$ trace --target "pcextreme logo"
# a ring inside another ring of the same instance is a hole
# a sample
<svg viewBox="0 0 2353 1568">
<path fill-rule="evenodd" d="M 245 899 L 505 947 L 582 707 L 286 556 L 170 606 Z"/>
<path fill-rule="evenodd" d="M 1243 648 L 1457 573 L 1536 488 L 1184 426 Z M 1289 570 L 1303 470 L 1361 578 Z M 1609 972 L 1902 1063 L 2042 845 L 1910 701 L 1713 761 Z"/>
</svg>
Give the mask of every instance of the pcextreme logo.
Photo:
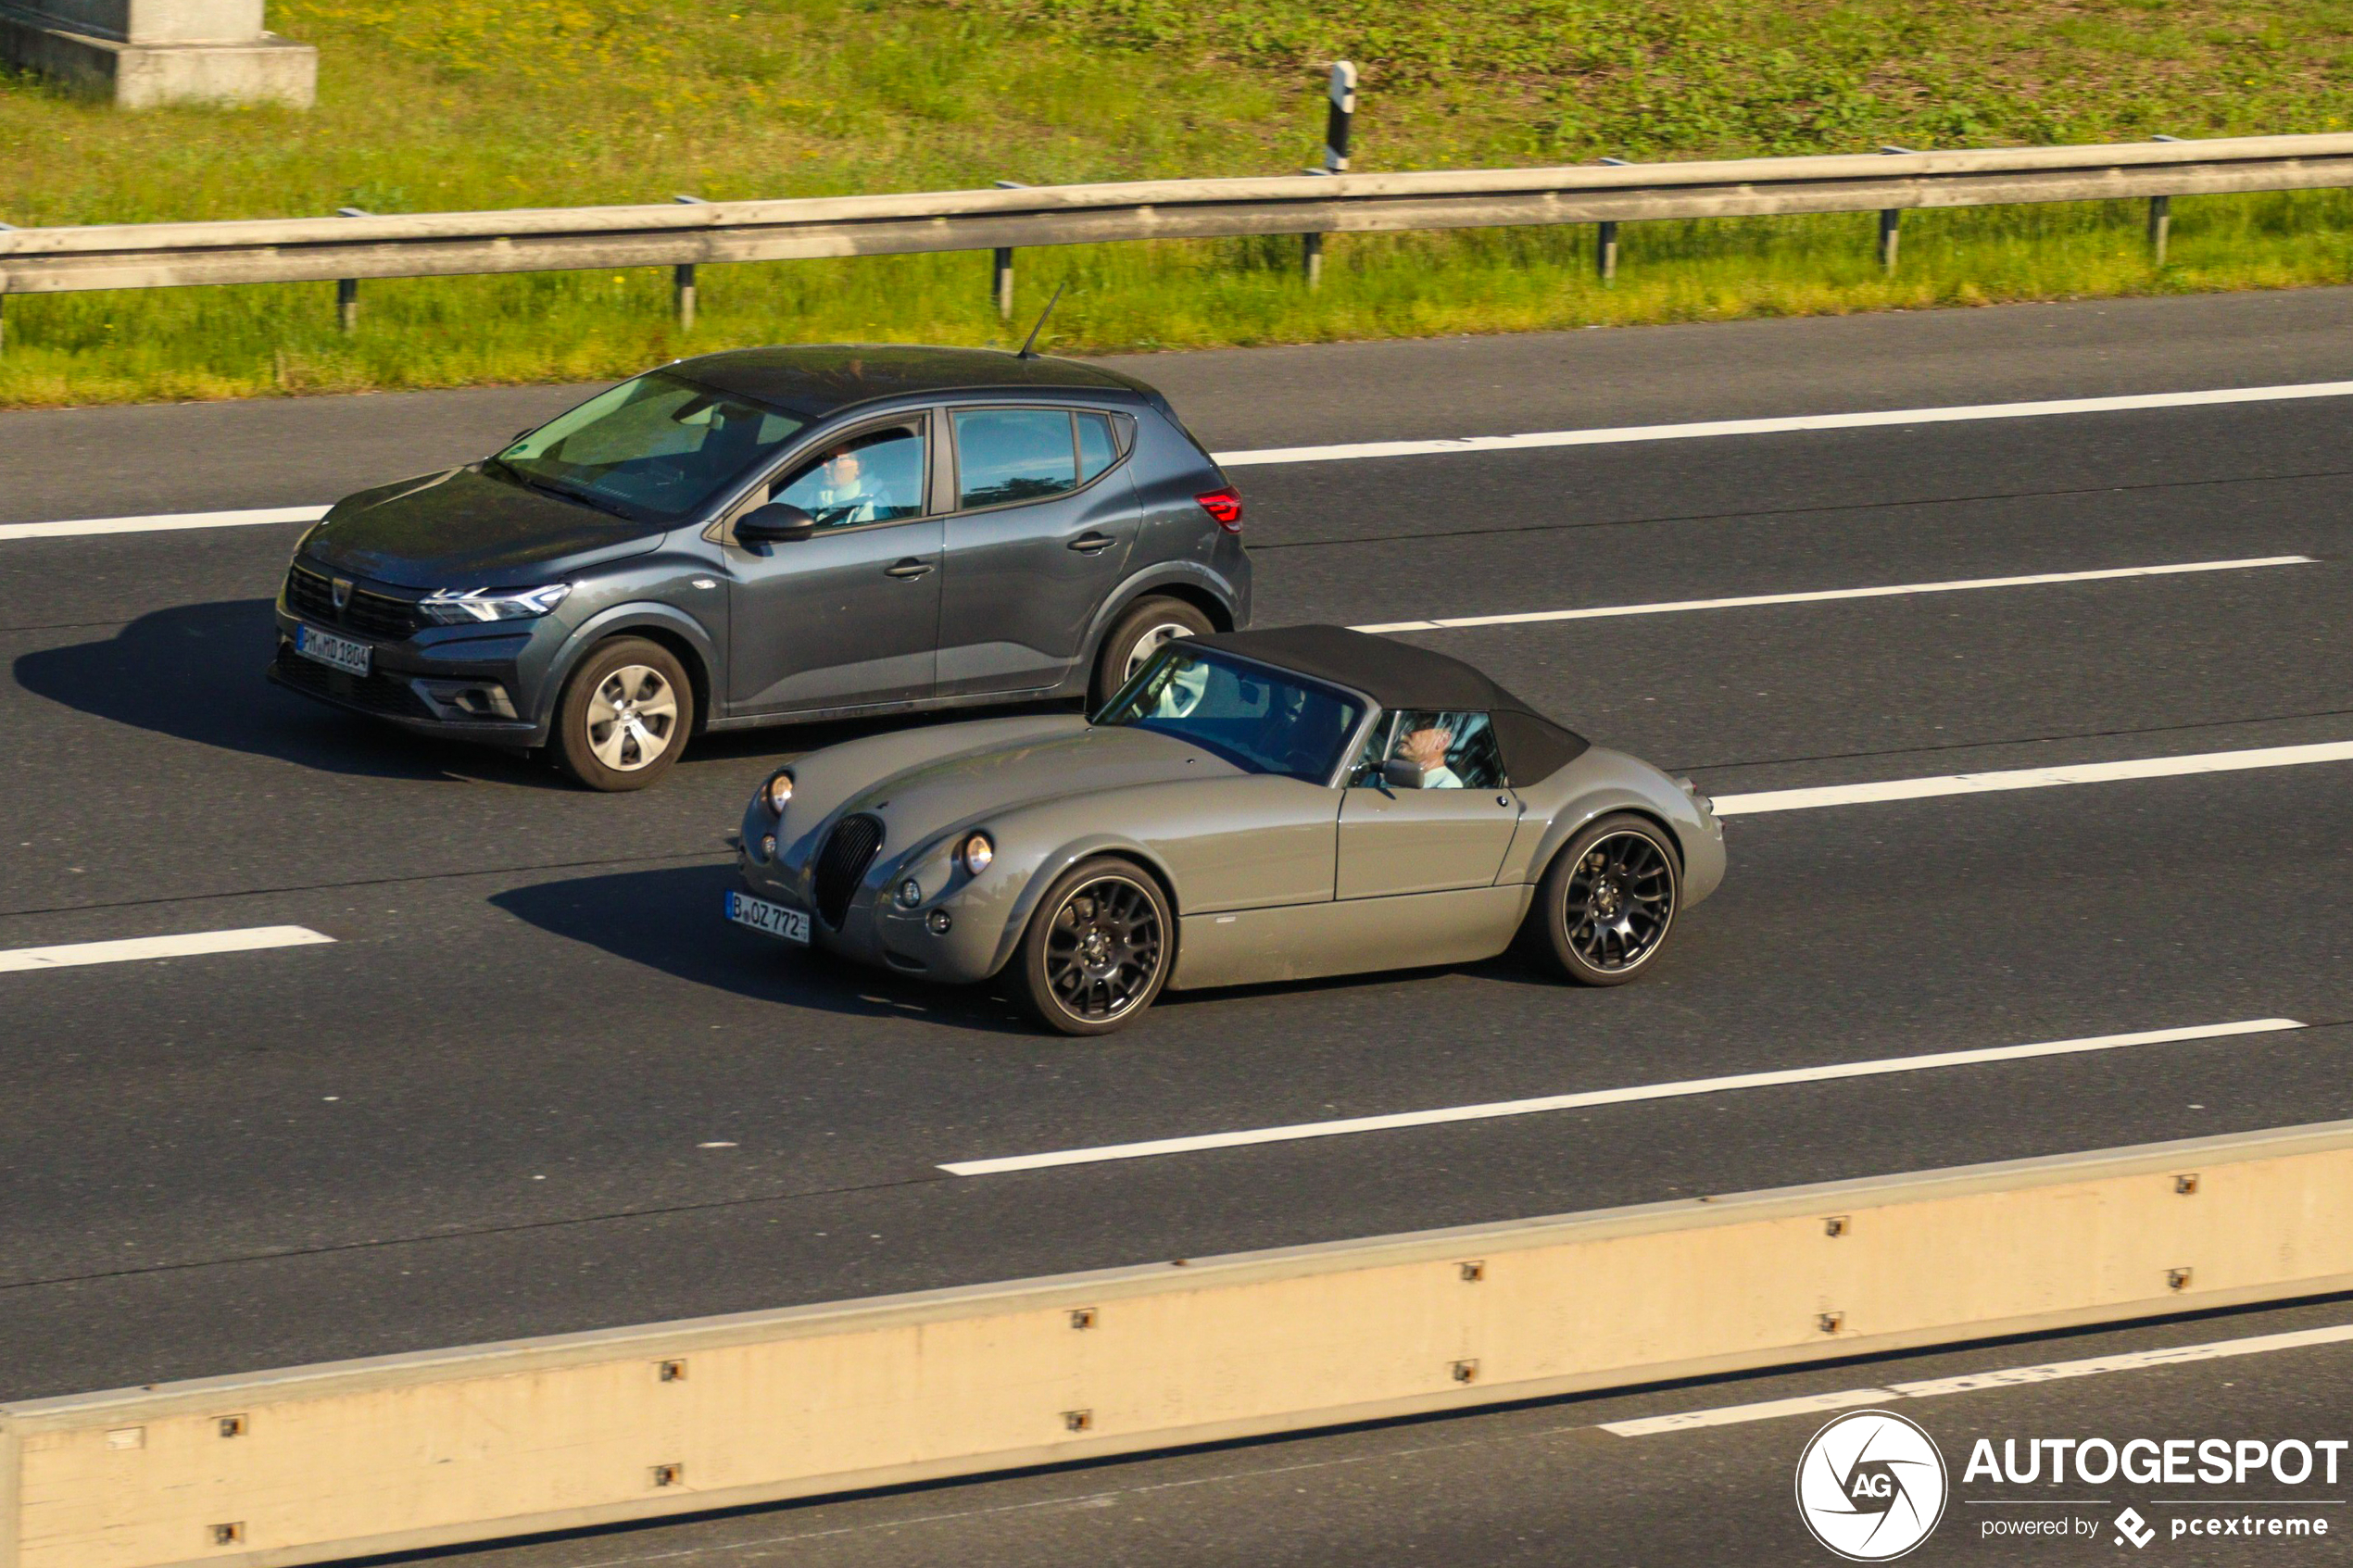
<svg viewBox="0 0 2353 1568">
<path fill-rule="evenodd" d="M 1884 1411 L 1868 1410 L 1843 1414 L 1822 1427 L 1808 1443 L 1796 1467 L 1795 1494 L 1800 1517 L 1819 1544 L 1848 1562 L 1887 1562 L 1909 1552 L 1934 1530 L 1947 1504 L 1948 1482 L 1944 1461 L 1932 1439 L 1917 1424 Z"/>
</svg>

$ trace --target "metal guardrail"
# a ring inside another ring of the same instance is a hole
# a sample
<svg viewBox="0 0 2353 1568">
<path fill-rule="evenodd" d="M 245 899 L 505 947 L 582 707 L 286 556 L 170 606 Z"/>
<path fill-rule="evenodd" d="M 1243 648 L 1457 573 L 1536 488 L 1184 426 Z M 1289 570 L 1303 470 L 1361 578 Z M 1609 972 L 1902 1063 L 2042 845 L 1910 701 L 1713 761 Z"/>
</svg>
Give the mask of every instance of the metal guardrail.
<svg viewBox="0 0 2353 1568">
<path fill-rule="evenodd" d="M 2353 1287 L 2353 1121 L 2327 1123 L 782 1310 L 43 1399 L 0 1407 L 0 1568 L 271 1568 L 1554 1395 L 2319 1294 Z"/>
<path fill-rule="evenodd" d="M 2353 186 L 2353 133 L 2041 147 L 1977 149 L 1677 163 L 1183 180 L 781 200 L 10 230 L 0 232 L 0 295 L 727 263 L 1251 235 L 1380 232 L 1493 226 L 1598 223 L 1612 238 L 1620 221 L 1916 209 L 2130 198 L 2163 203 L 2171 196 Z"/>
</svg>

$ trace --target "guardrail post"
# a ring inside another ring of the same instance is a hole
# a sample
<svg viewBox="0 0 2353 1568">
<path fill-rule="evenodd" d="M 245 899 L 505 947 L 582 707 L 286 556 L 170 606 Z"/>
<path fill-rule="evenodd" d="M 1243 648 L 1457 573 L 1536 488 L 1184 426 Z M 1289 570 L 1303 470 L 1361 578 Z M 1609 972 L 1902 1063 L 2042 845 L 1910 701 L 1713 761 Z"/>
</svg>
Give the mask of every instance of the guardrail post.
<svg viewBox="0 0 2353 1568">
<path fill-rule="evenodd" d="M 1617 276 L 1618 255 L 1618 223 L 1615 220 L 1602 220 L 1596 226 L 1595 268 L 1598 280 L 1605 286 L 1613 286 Z M 1604 166 L 1627 167 L 1629 161 L 1607 156 L 1598 159 Z"/>
<path fill-rule="evenodd" d="M 681 332 L 691 332 L 695 325 L 698 303 L 697 266 L 693 263 L 683 263 L 673 266 L 673 307 L 676 322 Z M 673 202 L 684 205 L 708 205 L 705 198 L 685 194 L 675 194 Z"/>
<path fill-rule="evenodd" d="M 6 346 L 6 290 L 5 280 L 0 280 L 0 355 L 5 355 Z M 0 221 L 0 232 L 13 232 L 15 226 Z"/>
<path fill-rule="evenodd" d="M 346 336 L 356 332 L 359 314 L 358 281 L 355 277 L 337 280 L 337 312 L 339 331 Z M 348 218 L 360 218 L 375 216 L 369 211 L 352 207 L 337 208 L 337 215 Z"/>
<path fill-rule="evenodd" d="M 2165 266 L 2170 234 L 2170 195 L 2157 195 L 2149 198 L 2146 227 L 2147 238 L 2153 265 L 2160 269 Z M 2152 139 L 2160 142 L 2179 142 L 2181 138 L 2158 133 Z"/>
<path fill-rule="evenodd" d="M 1896 269 L 1900 241 L 1901 208 L 1884 208 L 1878 213 L 1878 253 L 1880 264 L 1883 271 L 1892 272 Z M 1897 156 L 1911 154 L 1916 150 L 1894 144 L 1883 144 L 1878 149 L 1881 155 Z"/>
<path fill-rule="evenodd" d="M 992 296 L 1000 320 L 1010 320 L 1013 314 L 1014 295 L 1014 251 L 1013 247 L 996 247 L 992 257 Z M 1025 182 L 999 180 L 993 182 L 998 189 L 1017 189 L 1027 188 Z"/>
<path fill-rule="evenodd" d="M 1303 171 L 1312 174 L 1337 175 L 1347 171 L 1358 72 L 1352 61 L 1340 60 L 1332 64 L 1327 83 L 1327 115 L 1322 166 Z M 1324 235 L 1320 232 L 1302 235 L 1302 264 L 1306 285 L 1311 291 L 1320 287 Z"/>
</svg>

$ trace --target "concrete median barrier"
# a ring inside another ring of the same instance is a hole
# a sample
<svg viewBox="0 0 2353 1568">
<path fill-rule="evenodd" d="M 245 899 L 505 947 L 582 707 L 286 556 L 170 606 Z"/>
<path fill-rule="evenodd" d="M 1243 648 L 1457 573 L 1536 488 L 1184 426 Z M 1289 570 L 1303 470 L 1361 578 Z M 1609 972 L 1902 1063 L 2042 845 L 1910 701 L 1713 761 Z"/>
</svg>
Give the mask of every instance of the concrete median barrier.
<svg viewBox="0 0 2353 1568">
<path fill-rule="evenodd" d="M 429 1352 L 33 1401 L 0 1408 L 0 1568 L 300 1563 L 1685 1376 L 2353 1288 L 2353 1121 L 2317 1125 Z"/>
</svg>

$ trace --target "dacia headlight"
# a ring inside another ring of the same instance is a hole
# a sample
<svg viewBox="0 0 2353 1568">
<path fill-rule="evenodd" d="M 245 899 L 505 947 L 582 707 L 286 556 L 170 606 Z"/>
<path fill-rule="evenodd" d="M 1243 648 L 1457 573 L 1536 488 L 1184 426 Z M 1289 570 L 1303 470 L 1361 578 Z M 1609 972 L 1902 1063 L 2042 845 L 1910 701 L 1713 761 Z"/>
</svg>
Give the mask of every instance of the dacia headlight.
<svg viewBox="0 0 2353 1568">
<path fill-rule="evenodd" d="M 537 619 L 550 613 L 571 592 L 571 583 L 560 583 L 533 588 L 502 590 L 484 588 L 462 592 L 444 589 L 428 596 L 418 604 L 419 611 L 431 622 L 447 625 Z"/>
</svg>

